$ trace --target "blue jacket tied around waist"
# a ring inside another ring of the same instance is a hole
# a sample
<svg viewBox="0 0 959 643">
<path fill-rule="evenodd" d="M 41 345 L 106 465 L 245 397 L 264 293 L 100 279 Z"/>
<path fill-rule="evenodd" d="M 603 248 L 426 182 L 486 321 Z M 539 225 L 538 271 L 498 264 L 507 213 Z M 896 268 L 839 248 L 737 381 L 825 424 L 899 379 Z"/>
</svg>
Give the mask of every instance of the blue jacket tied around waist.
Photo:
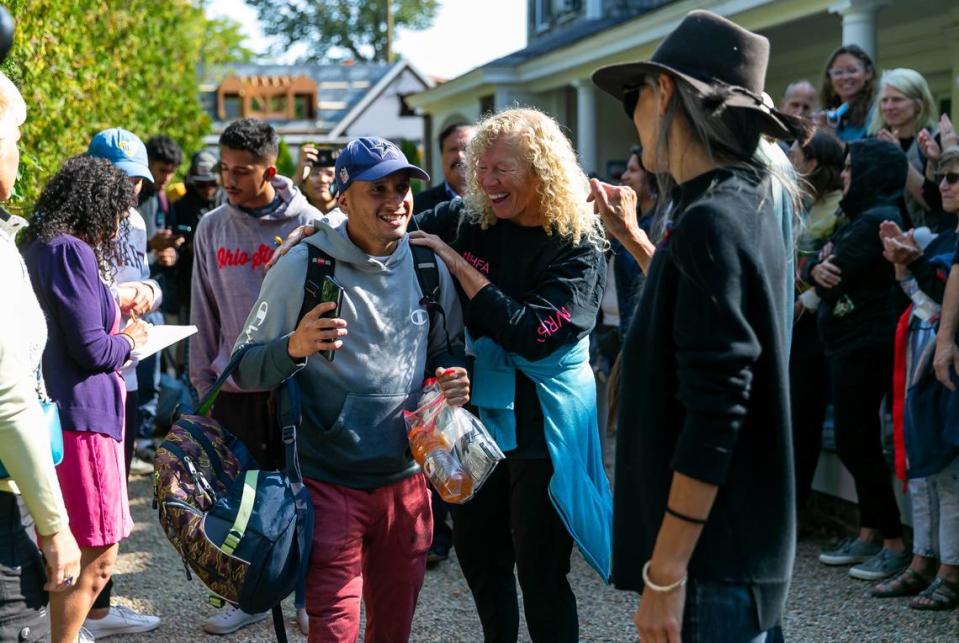
<svg viewBox="0 0 959 643">
<path fill-rule="evenodd" d="M 471 341 L 475 359 L 472 403 L 479 409 L 481 419 L 504 452 L 516 448 L 516 420 L 513 407 L 517 369 L 534 382 L 543 413 L 545 437 L 554 470 L 549 486 L 551 499 L 558 513 L 586 560 L 607 583 L 610 579 L 611 563 L 612 496 L 604 468 L 597 418 L 595 381 L 588 363 L 588 338 L 560 349 L 543 359 L 532 361 L 507 352 L 489 337 Z"/>
</svg>

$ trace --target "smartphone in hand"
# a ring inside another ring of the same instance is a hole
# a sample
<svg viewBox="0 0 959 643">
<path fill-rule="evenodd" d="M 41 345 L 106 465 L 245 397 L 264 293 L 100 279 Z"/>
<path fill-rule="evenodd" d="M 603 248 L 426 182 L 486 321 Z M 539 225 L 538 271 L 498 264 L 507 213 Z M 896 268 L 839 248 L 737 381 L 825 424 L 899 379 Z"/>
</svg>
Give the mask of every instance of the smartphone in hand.
<svg viewBox="0 0 959 643">
<path fill-rule="evenodd" d="M 330 276 L 326 276 L 323 281 L 320 294 L 320 303 L 333 302 L 336 304 L 336 308 L 323 315 L 323 317 L 330 318 L 338 318 L 340 315 L 344 288 L 338 284 L 334 278 Z M 333 361 L 335 353 L 333 350 L 323 350 L 318 353 L 329 361 Z"/>
</svg>

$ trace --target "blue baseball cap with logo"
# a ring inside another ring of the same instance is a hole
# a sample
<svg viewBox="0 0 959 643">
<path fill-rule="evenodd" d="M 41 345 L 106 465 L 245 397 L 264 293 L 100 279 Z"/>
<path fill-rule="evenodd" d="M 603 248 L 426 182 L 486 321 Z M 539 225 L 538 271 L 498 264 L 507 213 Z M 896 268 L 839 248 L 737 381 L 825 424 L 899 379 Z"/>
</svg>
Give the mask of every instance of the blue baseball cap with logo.
<svg viewBox="0 0 959 643">
<path fill-rule="evenodd" d="M 100 132 L 94 136 L 87 150 L 87 155 L 107 160 L 130 177 L 141 177 L 153 183 L 154 179 L 148 167 L 148 157 L 146 148 L 141 139 L 131 132 L 120 128 L 111 128 Z"/>
<path fill-rule="evenodd" d="M 429 181 L 430 177 L 423 169 L 411 164 L 401 150 L 393 143 L 380 137 L 361 137 L 351 141 L 340 151 L 335 164 L 335 194 L 340 195 L 355 181 L 375 181 L 401 171 L 408 171 L 413 178 Z"/>
</svg>

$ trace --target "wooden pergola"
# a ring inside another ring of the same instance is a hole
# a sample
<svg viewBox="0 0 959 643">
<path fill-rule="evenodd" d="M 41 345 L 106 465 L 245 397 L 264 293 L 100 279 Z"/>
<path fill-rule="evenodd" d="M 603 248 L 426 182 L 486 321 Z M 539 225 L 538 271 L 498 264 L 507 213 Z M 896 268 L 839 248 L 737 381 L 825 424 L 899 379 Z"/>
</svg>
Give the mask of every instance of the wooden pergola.
<svg viewBox="0 0 959 643">
<path fill-rule="evenodd" d="M 240 117 L 253 117 L 265 120 L 291 120 L 315 118 L 318 95 L 317 83 L 309 76 L 256 76 L 240 77 L 231 73 L 220 84 L 217 90 L 217 110 L 221 120 L 229 120 Z"/>
</svg>

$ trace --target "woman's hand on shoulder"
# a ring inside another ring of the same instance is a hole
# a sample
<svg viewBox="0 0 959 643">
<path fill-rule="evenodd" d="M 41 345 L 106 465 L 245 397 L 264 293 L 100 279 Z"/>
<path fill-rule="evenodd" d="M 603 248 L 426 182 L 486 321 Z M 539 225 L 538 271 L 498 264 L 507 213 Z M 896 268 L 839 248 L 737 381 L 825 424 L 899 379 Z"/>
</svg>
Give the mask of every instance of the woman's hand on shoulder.
<svg viewBox="0 0 959 643">
<path fill-rule="evenodd" d="M 269 270 L 278 262 L 280 258 L 286 254 L 295 246 L 305 238 L 316 233 L 316 228 L 311 225 L 302 225 L 290 232 L 287 236 L 274 251 L 264 269 Z"/>
</svg>

